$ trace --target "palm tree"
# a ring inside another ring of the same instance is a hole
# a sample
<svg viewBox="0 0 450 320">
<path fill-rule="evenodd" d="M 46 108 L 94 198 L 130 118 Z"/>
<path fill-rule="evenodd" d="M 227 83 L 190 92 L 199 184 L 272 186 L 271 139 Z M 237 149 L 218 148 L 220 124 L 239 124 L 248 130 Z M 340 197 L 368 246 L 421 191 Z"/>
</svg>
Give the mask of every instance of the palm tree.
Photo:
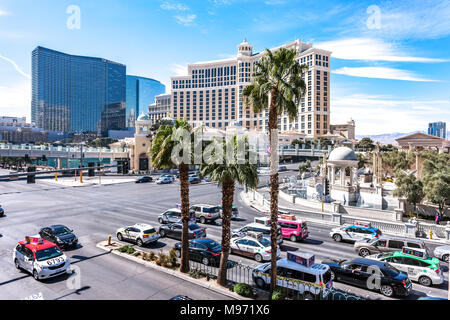
<svg viewBox="0 0 450 320">
<path fill-rule="evenodd" d="M 278 198 L 278 155 L 277 151 L 278 145 L 278 116 L 285 112 L 292 119 L 298 115 L 298 106 L 305 92 L 306 86 L 302 78 L 308 67 L 305 65 L 300 65 L 296 60 L 297 52 L 293 49 L 281 48 L 274 53 L 266 48 L 266 53 L 260 61 L 255 64 L 252 77 L 252 83 L 244 89 L 243 93 L 245 105 L 252 107 L 255 113 L 259 113 L 268 108 L 269 116 L 270 163 L 270 191 L 271 199 L 270 210 L 271 232 L 271 268 L 270 299 L 276 284 L 276 264 L 277 242 Z"/>
<path fill-rule="evenodd" d="M 173 124 L 166 124 L 159 127 L 153 139 L 153 143 L 151 149 L 152 161 L 154 168 L 172 168 L 177 165 L 179 170 L 181 207 L 182 233 L 182 245 L 181 254 L 180 271 L 184 273 L 188 273 L 190 269 L 189 264 L 189 239 L 188 234 L 189 212 L 189 184 L 188 177 L 189 165 L 192 159 L 192 153 L 184 155 L 183 160 L 173 156 L 177 146 L 182 142 L 180 138 L 187 132 L 191 138 L 192 129 L 186 120 L 175 120 Z M 192 141 L 183 141 L 190 144 Z"/>
<path fill-rule="evenodd" d="M 251 156 L 249 150 L 248 138 L 242 138 L 238 140 L 237 136 L 232 136 L 223 143 L 224 138 L 217 138 L 211 142 L 211 147 L 218 151 L 220 150 L 219 154 L 212 154 L 213 157 L 218 155 L 217 160 L 209 164 L 202 164 L 200 171 L 202 176 L 210 175 L 210 179 L 217 182 L 222 189 L 222 243 L 222 252 L 220 261 L 217 281 L 219 285 L 226 287 L 227 283 L 227 267 L 230 248 L 230 240 L 231 234 L 230 225 L 232 212 L 232 208 L 236 182 L 247 187 L 253 188 L 258 185 L 257 165 L 250 163 Z M 233 157 L 226 157 L 226 161 L 223 161 L 227 150 L 233 150 Z M 245 158 L 239 157 L 238 150 L 245 150 Z M 238 147 L 244 143 L 243 149 Z"/>
</svg>

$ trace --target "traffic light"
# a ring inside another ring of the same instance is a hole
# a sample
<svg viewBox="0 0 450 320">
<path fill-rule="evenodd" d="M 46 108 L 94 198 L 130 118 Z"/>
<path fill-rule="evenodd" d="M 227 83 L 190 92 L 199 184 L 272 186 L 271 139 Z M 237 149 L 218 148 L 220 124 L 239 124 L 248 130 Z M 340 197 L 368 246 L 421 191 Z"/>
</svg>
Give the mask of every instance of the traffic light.
<svg viewBox="0 0 450 320">
<path fill-rule="evenodd" d="M 325 193 L 323 194 L 328 195 L 329 195 L 329 182 L 327 178 L 325 178 Z"/>
</svg>

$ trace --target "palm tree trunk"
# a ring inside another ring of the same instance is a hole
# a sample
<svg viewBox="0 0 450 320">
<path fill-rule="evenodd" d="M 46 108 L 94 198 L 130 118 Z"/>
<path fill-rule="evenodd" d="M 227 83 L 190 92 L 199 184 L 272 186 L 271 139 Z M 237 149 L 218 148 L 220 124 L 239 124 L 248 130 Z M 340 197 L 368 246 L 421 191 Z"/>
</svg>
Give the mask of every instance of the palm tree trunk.
<svg viewBox="0 0 450 320">
<path fill-rule="evenodd" d="M 276 102 L 276 98 L 278 93 L 276 89 L 272 89 L 270 95 L 269 118 L 269 125 L 270 155 L 270 209 L 271 239 L 271 270 L 270 293 L 269 299 L 272 300 L 272 294 L 276 286 L 277 268 L 276 264 L 277 260 L 277 235 L 278 231 L 277 227 L 278 213 L 278 151 L 278 112 Z"/>
<path fill-rule="evenodd" d="M 232 179 L 228 179 L 223 183 L 222 190 L 222 245 L 222 250 L 219 268 L 217 282 L 220 285 L 226 287 L 227 285 L 227 270 L 228 260 L 230 248 L 230 239 L 231 233 L 230 226 L 232 211 L 232 207 L 234 195 L 235 187 L 234 181 Z"/>
<path fill-rule="evenodd" d="M 182 244 L 181 253 L 180 272 L 188 273 L 190 269 L 189 262 L 189 236 L 188 232 L 189 216 L 189 192 L 188 169 L 189 171 L 188 165 L 182 163 L 179 166 L 180 184 L 181 206 L 182 232 Z"/>
</svg>

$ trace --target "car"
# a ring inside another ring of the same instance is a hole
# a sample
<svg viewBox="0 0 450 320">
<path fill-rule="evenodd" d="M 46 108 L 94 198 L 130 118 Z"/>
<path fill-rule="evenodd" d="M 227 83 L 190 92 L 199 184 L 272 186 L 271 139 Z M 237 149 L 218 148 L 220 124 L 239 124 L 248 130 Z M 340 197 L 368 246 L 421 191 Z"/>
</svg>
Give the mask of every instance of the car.
<svg viewBox="0 0 450 320">
<path fill-rule="evenodd" d="M 193 299 L 187 296 L 183 295 L 178 295 L 174 297 L 173 297 L 170 299 L 169 300 L 193 300 Z"/>
<path fill-rule="evenodd" d="M 181 210 L 178 208 L 173 208 L 166 211 L 158 216 L 158 221 L 160 224 L 175 223 L 180 222 L 181 220 Z"/>
<path fill-rule="evenodd" d="M 145 183 L 152 182 L 153 180 L 153 178 L 149 176 L 140 176 L 142 177 L 138 177 L 135 181 L 135 183 Z"/>
<path fill-rule="evenodd" d="M 40 237 L 45 240 L 52 242 L 56 244 L 61 248 L 76 247 L 78 243 L 78 239 L 75 235 L 72 230 L 67 227 L 63 225 L 53 225 L 51 226 L 42 228 L 39 232 Z"/>
<path fill-rule="evenodd" d="M 176 239 L 181 240 L 182 234 L 182 224 L 180 223 L 174 223 L 172 224 L 168 224 L 160 226 L 159 231 L 159 233 L 162 238 L 164 237 L 168 237 Z M 188 235 L 189 239 L 195 239 L 202 238 L 206 237 L 206 229 L 201 227 L 194 223 L 192 223 L 188 225 Z"/>
<path fill-rule="evenodd" d="M 236 206 L 232 206 L 232 214 L 231 219 L 237 219 L 239 216 L 239 212 L 237 207 Z M 220 211 L 220 217 L 222 220 L 223 210 L 222 205 L 219 205 L 218 207 Z"/>
<path fill-rule="evenodd" d="M 173 180 L 167 177 L 161 177 L 155 182 L 158 184 L 169 184 L 173 183 Z"/>
<path fill-rule="evenodd" d="M 448 245 L 444 245 L 446 246 L 439 246 L 435 248 L 434 252 L 434 256 L 439 259 L 443 260 L 443 261 L 448 263 L 449 261 L 450 250 L 450 246 Z"/>
<path fill-rule="evenodd" d="M 329 294 L 333 284 L 331 277 L 331 271 L 329 266 L 321 263 L 314 263 L 314 255 L 306 253 L 291 252 L 287 251 L 288 258 L 279 259 L 276 263 L 277 267 L 277 287 L 285 288 L 296 291 L 303 295 L 308 301 L 318 297 L 326 299 Z M 253 270 L 252 273 L 253 282 L 261 289 L 266 289 L 270 285 L 271 277 L 271 262 L 260 265 Z M 304 256 L 307 256 L 308 263 L 299 263 L 299 261 L 305 261 Z"/>
<path fill-rule="evenodd" d="M 210 182 L 211 180 L 211 179 L 210 175 L 206 175 L 203 180 L 206 182 Z"/>
<path fill-rule="evenodd" d="M 167 178 L 171 180 L 172 180 L 173 183 L 175 179 L 175 176 L 171 174 L 163 174 L 158 178 Z"/>
<path fill-rule="evenodd" d="M 376 290 L 385 296 L 389 297 L 398 296 L 409 296 L 412 290 L 412 284 L 408 276 L 388 263 L 365 258 L 359 258 L 352 260 L 340 260 L 328 259 L 321 262 L 331 267 L 332 281 L 348 283 L 347 284 L 360 287 L 370 290 Z"/>
<path fill-rule="evenodd" d="M 190 211 L 192 212 L 193 211 L 195 215 L 197 221 L 203 224 L 207 223 L 205 222 L 211 223 L 220 218 L 220 210 L 218 206 L 211 205 L 207 204 L 197 204 L 190 207 Z"/>
<path fill-rule="evenodd" d="M 262 233 L 248 232 L 246 237 L 232 238 L 230 242 L 230 247 L 231 253 L 244 256 L 255 260 L 258 262 L 266 261 L 270 261 L 271 257 L 271 244 L 270 240 L 264 237 Z M 277 257 L 280 257 L 281 253 L 279 248 L 277 248 Z"/>
<path fill-rule="evenodd" d="M 160 237 L 156 230 L 152 225 L 143 223 L 137 223 L 136 225 L 119 228 L 116 232 L 116 236 L 119 241 L 128 241 L 136 243 L 137 245 L 141 247 L 148 244 L 156 243 Z"/>
<path fill-rule="evenodd" d="M 249 231 L 258 232 L 256 233 L 261 233 L 267 238 L 270 240 L 270 233 L 271 229 L 270 225 L 265 225 L 257 222 L 253 222 L 253 223 L 248 224 L 238 229 L 233 229 L 231 232 L 232 239 L 234 237 L 242 237 L 246 236 Z M 281 245 L 283 242 L 283 240 L 281 231 L 281 227 L 278 225 L 277 245 Z"/>
<path fill-rule="evenodd" d="M 375 228 L 371 228 L 370 226 L 366 226 L 355 224 L 354 225 L 350 225 L 339 227 L 332 229 L 329 235 L 337 242 L 346 241 L 354 242 L 363 240 L 364 239 L 370 239 L 377 238 L 383 234 L 379 229 Z"/>
<path fill-rule="evenodd" d="M 290 239 L 290 241 L 295 242 L 302 241 L 306 239 L 309 235 L 309 233 L 306 221 L 298 220 L 296 220 L 278 219 L 278 224 L 280 225 L 282 233 L 282 237 Z"/>
<path fill-rule="evenodd" d="M 213 240 L 207 239 L 195 239 L 189 241 L 189 259 L 193 261 L 201 262 L 202 264 L 207 265 L 219 266 L 222 248 L 220 244 Z M 175 244 L 175 250 L 177 257 L 181 258 L 181 251 L 182 243 L 180 242 Z"/>
<path fill-rule="evenodd" d="M 270 168 L 268 167 L 261 167 L 257 169 L 257 173 L 260 175 L 269 175 L 270 171 Z"/>
<path fill-rule="evenodd" d="M 192 184 L 197 184 L 201 182 L 201 181 L 200 177 L 196 175 L 191 175 L 193 176 L 189 176 L 188 179 L 189 183 Z"/>
<path fill-rule="evenodd" d="M 419 239 L 415 239 L 384 235 L 379 237 L 357 241 L 354 244 L 354 249 L 357 254 L 364 257 L 378 253 L 397 251 L 402 249 L 404 247 L 408 247 L 427 250 L 426 244 L 423 240 Z"/>
<path fill-rule="evenodd" d="M 287 171 L 287 167 L 285 166 L 279 166 L 278 170 L 279 172 L 283 172 Z"/>
<path fill-rule="evenodd" d="M 419 283 L 424 286 L 439 285 L 444 282 L 444 278 L 441 269 L 440 271 L 439 258 L 428 257 L 426 250 L 413 248 L 404 247 L 401 251 L 389 252 L 381 253 L 368 256 L 369 257 L 366 258 L 390 263 L 393 266 L 397 269 L 407 274 L 411 280 Z"/>
<path fill-rule="evenodd" d="M 18 242 L 13 251 L 13 261 L 16 268 L 31 273 L 35 280 L 46 279 L 66 274 L 70 266 L 70 262 L 68 257 L 63 252 L 55 243 L 43 239 L 38 235 L 33 236 L 28 236 L 23 240 Z"/>
<path fill-rule="evenodd" d="M 4 210 L 0 204 L 0 217 L 3 217 L 5 214 Z"/>
</svg>

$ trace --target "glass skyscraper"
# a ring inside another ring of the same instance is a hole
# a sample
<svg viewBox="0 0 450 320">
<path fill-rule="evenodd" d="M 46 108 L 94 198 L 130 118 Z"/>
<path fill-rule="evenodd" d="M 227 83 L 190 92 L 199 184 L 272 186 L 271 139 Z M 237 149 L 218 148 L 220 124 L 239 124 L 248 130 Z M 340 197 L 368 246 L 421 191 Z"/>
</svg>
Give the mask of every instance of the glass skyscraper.
<svg viewBox="0 0 450 320">
<path fill-rule="evenodd" d="M 429 123 L 428 130 L 428 134 L 431 135 L 442 138 L 446 139 L 447 135 L 446 127 L 446 123 L 444 122 L 435 122 L 433 123 Z"/>
<path fill-rule="evenodd" d="M 165 93 L 165 86 L 157 80 L 136 76 L 126 75 L 126 127 L 135 127 L 135 121 L 139 115 L 143 112 L 147 113 L 149 105 L 153 104 L 157 95 Z"/>
<path fill-rule="evenodd" d="M 31 118 L 39 128 L 68 133 L 95 132 L 105 137 L 108 130 L 118 130 L 126 127 L 125 119 L 126 107 L 126 66 L 115 62 L 100 58 L 77 56 L 67 54 L 38 46 L 32 53 L 32 95 Z"/>
</svg>

